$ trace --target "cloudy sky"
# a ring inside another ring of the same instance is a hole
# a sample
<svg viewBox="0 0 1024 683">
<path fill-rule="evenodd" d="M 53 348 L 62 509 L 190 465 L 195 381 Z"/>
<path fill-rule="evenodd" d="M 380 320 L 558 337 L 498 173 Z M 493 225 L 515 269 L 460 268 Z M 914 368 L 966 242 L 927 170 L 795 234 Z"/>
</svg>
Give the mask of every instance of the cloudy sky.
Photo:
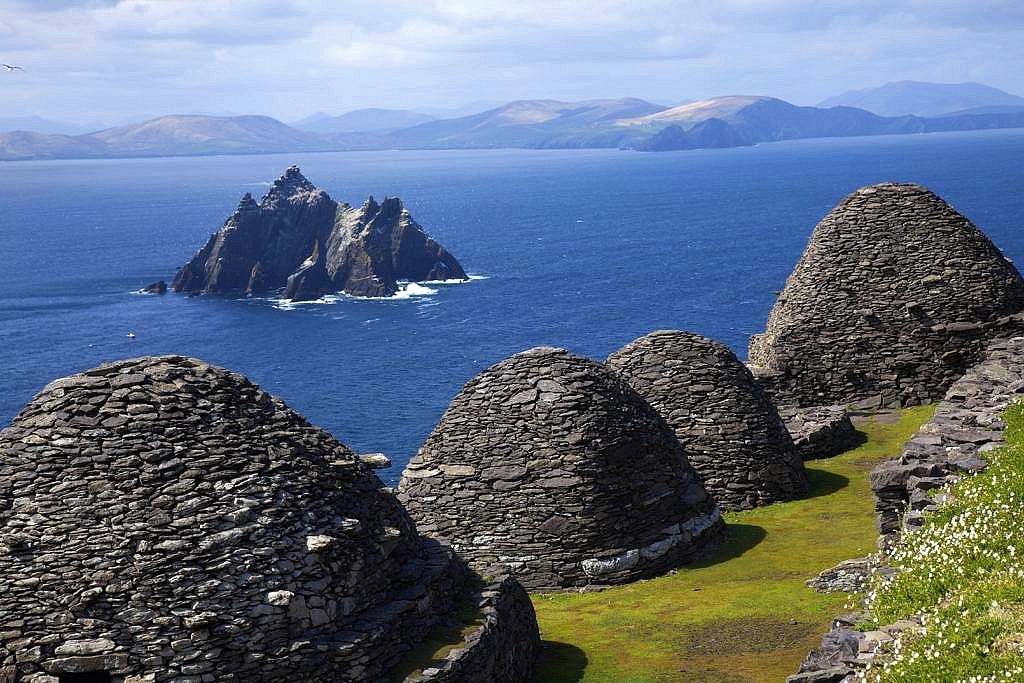
<svg viewBox="0 0 1024 683">
<path fill-rule="evenodd" d="M 944 82 L 978 81 L 1024 95 L 1024 2 L 1020 0 L 441 0 L 105 0 L 1 0 L 0 5 L 0 62 L 22 65 L 24 72 L 0 72 L 0 116 L 40 115 L 67 121 L 119 123 L 166 113 L 262 113 L 291 121 L 318 110 L 334 114 L 362 107 L 456 107 L 470 102 L 538 98 L 574 99 L 633 96 L 669 105 L 721 94 L 770 94 L 805 105 L 839 92 L 904 79 Z"/>
</svg>

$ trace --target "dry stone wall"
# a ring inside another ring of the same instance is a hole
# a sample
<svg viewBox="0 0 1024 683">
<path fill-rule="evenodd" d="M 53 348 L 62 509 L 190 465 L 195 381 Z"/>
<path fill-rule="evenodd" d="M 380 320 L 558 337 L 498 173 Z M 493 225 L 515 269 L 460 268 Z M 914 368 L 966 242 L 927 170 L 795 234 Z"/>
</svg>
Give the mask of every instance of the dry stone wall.
<svg viewBox="0 0 1024 683">
<path fill-rule="evenodd" d="M 1024 308 L 1024 284 L 1017 270 L 978 228 L 936 195 L 920 185 L 887 183 L 863 188 L 849 195 L 818 224 L 803 254 L 771 312 L 764 334 L 752 337 L 748 356 L 757 376 L 777 404 L 810 406 L 861 401 L 863 407 L 914 405 L 940 399 L 951 384 L 982 357 L 988 341 L 1022 328 L 1019 314 Z"/>
<path fill-rule="evenodd" d="M 421 532 L 453 547 L 472 566 L 486 576 L 511 571 L 528 589 L 549 590 L 620 583 L 658 574 L 708 553 L 720 541 L 725 527 L 715 503 L 702 486 L 670 428 L 654 410 L 614 372 L 599 363 L 553 348 L 537 348 L 512 356 L 475 377 L 459 393 L 402 476 L 399 495 Z"/>
<path fill-rule="evenodd" d="M 935 415 L 908 441 L 900 458 L 882 463 L 870 474 L 878 520 L 880 544 L 883 548 L 895 541 L 903 530 L 920 527 L 926 513 L 936 509 L 936 501 L 927 493 L 963 476 L 984 469 L 986 452 L 1004 443 L 1003 433 L 1006 427 L 1001 414 L 1008 406 L 1024 399 L 1024 336 L 992 342 L 985 361 L 973 367 L 949 389 L 944 399 L 938 404 Z"/>
<path fill-rule="evenodd" d="M 26 406 L 0 438 L 0 682 L 54 683 L 87 671 L 114 681 L 373 681 L 386 679 L 398 660 L 454 605 L 467 572 L 448 549 L 418 535 L 407 514 L 365 463 L 344 446 L 241 376 L 187 357 L 168 356 L 121 361 L 51 383 Z"/>
<path fill-rule="evenodd" d="M 727 347 L 710 339 L 687 332 L 666 330 L 651 333 L 632 342 L 610 356 L 606 362 L 662 415 L 674 431 L 705 487 L 725 510 L 740 510 L 797 498 L 807 491 L 807 482 L 803 464 L 778 412 L 749 371 Z"/>
<path fill-rule="evenodd" d="M 908 442 L 899 458 L 882 463 L 870 474 L 878 520 L 881 560 L 898 543 L 902 532 L 920 527 L 926 513 L 936 510 L 939 500 L 928 493 L 987 468 L 986 453 L 1004 443 L 1005 423 L 1001 416 L 1007 407 L 1024 400 L 1024 336 L 992 341 L 984 360 L 970 369 L 950 387 L 933 416 Z M 822 640 L 822 644 L 805 658 L 798 672 L 786 679 L 790 683 L 816 683 L 847 680 L 879 657 L 889 656 L 889 642 L 901 632 L 920 627 L 920 615 L 866 633 L 852 628 L 866 616 L 858 614 L 839 617 Z M 855 559 L 821 575 L 829 583 L 827 574 L 858 565 L 855 581 L 865 583 L 864 570 L 891 576 L 892 570 L 873 561 Z"/>
<path fill-rule="evenodd" d="M 407 678 L 405 683 L 482 683 L 516 683 L 532 680 L 541 647 L 535 615 L 529 596 L 518 582 L 510 577 L 506 577 L 499 582 L 487 587 L 482 593 L 479 605 L 483 615 L 483 625 L 465 636 L 462 646 L 456 647 L 446 655 L 444 662 Z"/>
</svg>

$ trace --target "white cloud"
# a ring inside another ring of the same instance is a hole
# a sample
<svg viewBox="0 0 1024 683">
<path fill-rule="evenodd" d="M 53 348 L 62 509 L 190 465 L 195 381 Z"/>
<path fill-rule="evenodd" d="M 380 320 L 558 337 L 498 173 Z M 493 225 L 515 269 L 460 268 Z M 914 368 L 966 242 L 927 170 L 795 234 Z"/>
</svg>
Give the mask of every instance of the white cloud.
<svg viewBox="0 0 1024 683">
<path fill-rule="evenodd" d="M 136 0 L 104 2 L 17 0 L 0 5 L 1 59 L 24 64 L 28 71 L 19 81 L 4 79 L 6 114 L 80 114 L 84 118 L 122 119 L 172 111 L 229 111 L 268 113 L 288 119 L 319 109 L 334 112 L 362 106 L 444 106 L 480 99 L 615 97 L 628 94 L 666 102 L 733 92 L 767 93 L 809 103 L 840 90 L 904 78 L 927 80 L 977 80 L 1024 93 L 1024 2 L 1003 0 L 905 0 L 899 4 L 880 0 L 631 0 L 417 0 L 357 0 L 339 3 L 306 0 Z"/>
</svg>

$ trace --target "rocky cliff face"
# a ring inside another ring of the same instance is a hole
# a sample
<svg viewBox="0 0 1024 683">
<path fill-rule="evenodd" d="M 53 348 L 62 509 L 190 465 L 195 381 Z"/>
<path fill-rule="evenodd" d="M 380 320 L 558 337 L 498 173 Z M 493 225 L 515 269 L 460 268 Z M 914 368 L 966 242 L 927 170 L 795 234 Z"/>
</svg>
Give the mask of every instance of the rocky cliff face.
<svg viewBox="0 0 1024 683">
<path fill-rule="evenodd" d="M 251 294 L 285 288 L 285 298 L 308 301 L 330 292 L 343 292 L 356 296 L 388 296 L 398 291 L 398 281 L 466 279 L 466 273 L 452 254 L 425 233 L 397 198 L 388 198 L 380 204 L 371 197 L 359 209 L 339 203 L 308 181 L 296 166 L 291 166 L 274 184 L 258 205 L 248 192 L 223 226 L 175 276 L 173 290 L 190 294 L 242 292 Z"/>
</svg>

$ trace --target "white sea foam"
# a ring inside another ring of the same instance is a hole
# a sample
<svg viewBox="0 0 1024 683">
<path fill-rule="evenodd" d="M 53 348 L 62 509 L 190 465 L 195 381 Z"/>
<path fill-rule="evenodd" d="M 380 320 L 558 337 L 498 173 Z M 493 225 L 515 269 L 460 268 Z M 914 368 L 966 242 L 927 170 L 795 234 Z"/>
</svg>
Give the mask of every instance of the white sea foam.
<svg viewBox="0 0 1024 683">
<path fill-rule="evenodd" d="M 450 279 L 446 280 L 432 280 L 422 281 L 418 284 L 429 285 L 451 285 L 462 284 L 466 282 L 466 280 L 460 279 Z"/>
<path fill-rule="evenodd" d="M 282 298 L 269 298 L 265 299 L 275 308 L 282 310 L 290 310 L 304 306 L 334 304 L 346 298 L 345 295 L 333 294 L 325 295 L 315 300 L 305 301 L 294 301 Z"/>
<path fill-rule="evenodd" d="M 467 280 L 453 279 L 451 280 L 442 280 L 417 282 L 399 281 L 398 285 L 399 289 L 394 295 L 382 297 L 362 297 L 349 295 L 344 293 L 325 295 L 315 300 L 309 301 L 293 301 L 278 297 L 259 299 L 269 303 L 275 308 L 281 310 L 292 310 L 301 306 L 335 304 L 342 301 L 392 301 L 416 299 L 426 299 L 438 293 L 437 286 L 447 286 L 459 284 L 465 284 Z M 468 281 L 482 280 L 489 279 L 489 275 L 469 274 Z"/>
<path fill-rule="evenodd" d="M 400 290 L 390 297 L 380 297 L 384 299 L 407 299 L 415 297 L 437 294 L 438 290 L 424 285 L 428 283 L 399 283 Z"/>
</svg>

